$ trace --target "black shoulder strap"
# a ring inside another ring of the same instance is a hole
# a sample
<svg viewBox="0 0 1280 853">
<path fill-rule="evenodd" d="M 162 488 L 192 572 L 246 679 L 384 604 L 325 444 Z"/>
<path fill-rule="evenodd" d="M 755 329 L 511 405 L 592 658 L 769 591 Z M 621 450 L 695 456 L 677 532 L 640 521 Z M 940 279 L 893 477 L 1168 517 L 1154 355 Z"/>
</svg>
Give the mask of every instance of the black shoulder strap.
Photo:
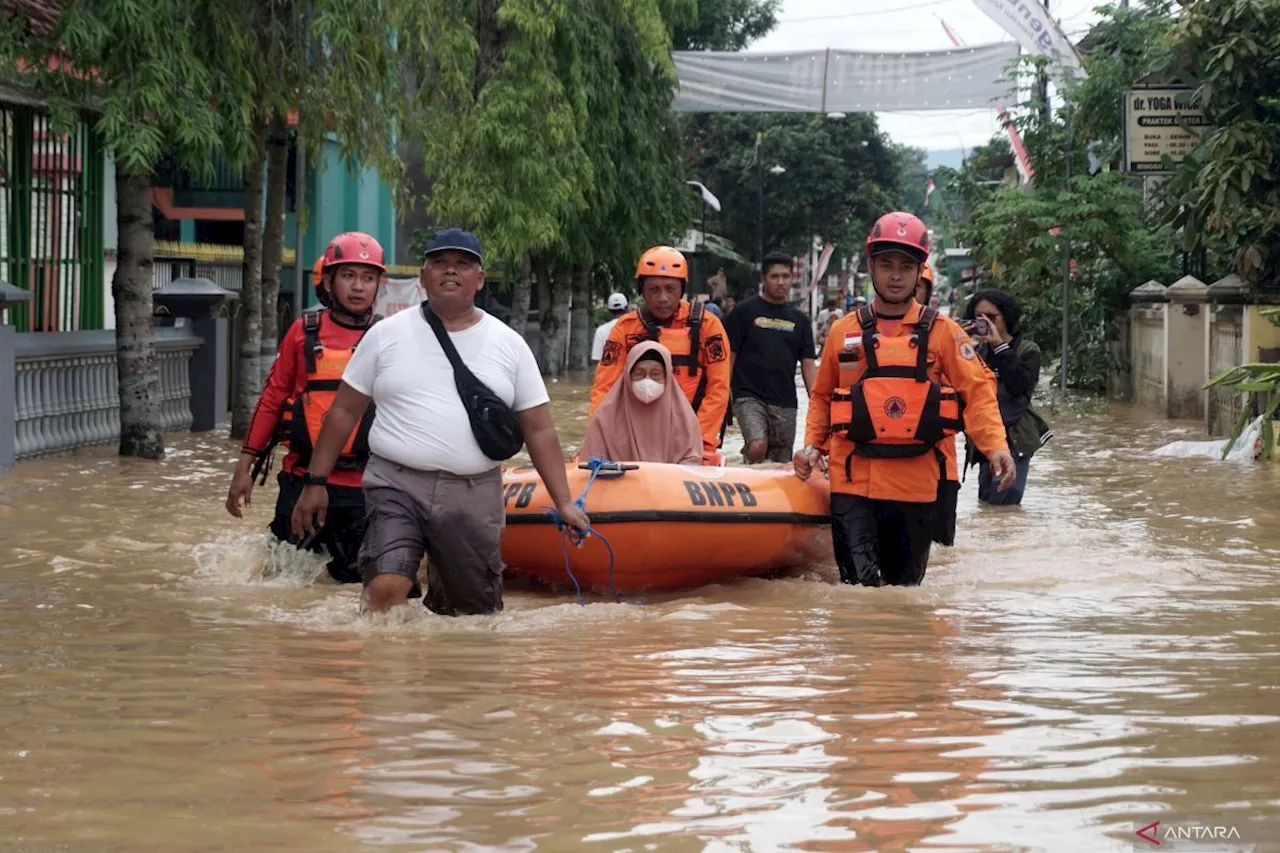
<svg viewBox="0 0 1280 853">
<path fill-rule="evenodd" d="M 305 311 L 302 316 L 304 337 L 303 342 L 304 359 L 307 375 L 314 374 L 317 368 L 316 357 L 324 349 L 319 337 L 321 322 L 320 311 Z"/>
<path fill-rule="evenodd" d="M 876 319 L 869 305 L 864 304 L 858 308 L 858 317 L 860 325 L 862 329 L 874 332 L 876 328 Z"/>
<path fill-rule="evenodd" d="M 865 375 L 875 375 L 878 370 L 878 362 L 875 351 L 875 339 L 878 333 L 876 318 L 869 305 L 865 304 L 859 307 L 857 314 L 858 320 L 863 333 L 861 343 L 866 363 Z"/>
<path fill-rule="evenodd" d="M 690 352 L 689 375 L 693 376 L 698 374 L 701 339 L 700 335 L 705 309 L 704 303 L 699 301 L 691 302 L 688 324 L 690 339 Z"/>
<path fill-rule="evenodd" d="M 917 381 L 923 382 L 928 381 L 928 348 L 930 333 L 937 316 L 936 310 L 924 307 L 917 321 L 915 335 L 917 350 L 917 356 L 916 375 Z"/>
<path fill-rule="evenodd" d="M 636 315 L 646 330 L 649 340 L 655 342 L 659 342 L 660 338 L 660 327 L 656 320 L 642 306 L 635 309 Z"/>
<path fill-rule="evenodd" d="M 474 379 L 473 375 L 463 362 L 441 321 L 430 309 L 426 301 L 421 304 L 421 310 L 424 318 L 432 329 L 453 368 L 455 376 L 455 382 L 461 395 L 462 393 L 464 379 Z"/>
</svg>

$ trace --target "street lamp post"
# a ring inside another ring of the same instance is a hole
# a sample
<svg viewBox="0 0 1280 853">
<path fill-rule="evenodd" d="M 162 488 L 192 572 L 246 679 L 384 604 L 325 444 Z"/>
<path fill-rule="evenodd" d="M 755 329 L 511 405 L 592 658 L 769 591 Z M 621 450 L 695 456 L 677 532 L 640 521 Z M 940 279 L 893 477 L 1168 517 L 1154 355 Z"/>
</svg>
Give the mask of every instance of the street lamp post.
<svg viewBox="0 0 1280 853">
<path fill-rule="evenodd" d="M 760 266 L 760 271 L 763 276 L 764 239 L 763 234 L 763 162 L 757 154 L 758 188 L 758 248 L 757 261 Z M 769 171 L 772 175 L 780 175 L 786 172 L 786 168 L 779 164 L 775 164 Z"/>
</svg>

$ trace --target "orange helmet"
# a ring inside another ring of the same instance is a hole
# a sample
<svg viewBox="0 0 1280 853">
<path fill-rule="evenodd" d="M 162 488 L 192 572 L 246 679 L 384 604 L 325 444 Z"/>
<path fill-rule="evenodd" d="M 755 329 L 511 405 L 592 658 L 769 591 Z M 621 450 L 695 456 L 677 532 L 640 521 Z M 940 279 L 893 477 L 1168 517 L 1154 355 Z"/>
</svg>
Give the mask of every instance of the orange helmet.
<svg viewBox="0 0 1280 853">
<path fill-rule="evenodd" d="M 931 287 L 934 283 L 934 276 L 933 271 L 929 263 L 926 261 L 922 263 L 920 274 L 920 278 L 928 282 Z"/>
<path fill-rule="evenodd" d="M 651 276 L 666 276 L 688 282 L 688 264 L 683 254 L 677 249 L 667 246 L 655 246 L 645 251 L 640 258 L 636 270 L 636 280 Z"/>
<path fill-rule="evenodd" d="M 322 254 L 316 261 L 312 269 L 312 279 L 313 287 L 317 288 L 321 285 L 324 262 L 324 257 Z"/>
</svg>

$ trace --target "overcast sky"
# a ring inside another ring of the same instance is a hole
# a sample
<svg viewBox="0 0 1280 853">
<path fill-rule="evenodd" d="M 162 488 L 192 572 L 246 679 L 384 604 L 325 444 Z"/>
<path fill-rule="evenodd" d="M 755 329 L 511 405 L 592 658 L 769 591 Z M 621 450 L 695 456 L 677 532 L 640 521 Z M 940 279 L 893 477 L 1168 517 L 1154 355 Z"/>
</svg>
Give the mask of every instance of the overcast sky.
<svg viewBox="0 0 1280 853">
<path fill-rule="evenodd" d="M 953 47 L 940 22 L 941 17 L 968 46 L 1015 40 L 971 0 L 783 0 L 775 31 L 747 48 L 753 51 L 817 50 L 829 47 L 859 51 L 904 51 L 945 49 Z M 1000 129 L 994 110 L 878 113 L 880 127 L 898 142 L 928 149 L 969 148 L 984 142 Z M 1104 0 L 1050 0 L 1050 10 L 1070 38 L 1076 42 L 1099 17 L 1092 9 Z"/>
</svg>

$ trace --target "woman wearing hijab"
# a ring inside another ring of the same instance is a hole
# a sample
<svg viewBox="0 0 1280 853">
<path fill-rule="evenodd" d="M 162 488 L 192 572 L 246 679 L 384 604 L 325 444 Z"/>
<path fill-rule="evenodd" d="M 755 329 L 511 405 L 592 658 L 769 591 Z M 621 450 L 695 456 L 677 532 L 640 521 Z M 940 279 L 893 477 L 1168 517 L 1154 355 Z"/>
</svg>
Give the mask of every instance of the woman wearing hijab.
<svg viewBox="0 0 1280 853">
<path fill-rule="evenodd" d="M 1053 436 L 1049 426 L 1032 407 L 1032 394 L 1038 382 L 1041 366 L 1041 351 L 1035 343 L 1022 334 L 1022 312 L 1015 298 L 999 290 L 985 288 L 974 295 L 967 306 L 960 324 L 971 336 L 977 345 L 978 354 L 996 376 L 999 407 L 1005 425 L 1009 447 L 1015 459 L 1017 470 L 1016 484 L 1002 492 L 992 489 L 989 467 L 980 467 L 978 500 L 993 505 L 1020 505 L 1026 488 L 1031 457 Z M 971 444 L 967 447 L 965 467 L 985 461 Z"/>
<path fill-rule="evenodd" d="M 672 374 L 671 354 L 665 346 L 655 342 L 644 342 L 634 347 L 628 355 L 623 379 L 613 386 L 597 408 L 577 455 L 580 460 L 596 457 L 612 461 L 684 464 L 701 464 L 703 443 L 697 418 Z"/>
</svg>

